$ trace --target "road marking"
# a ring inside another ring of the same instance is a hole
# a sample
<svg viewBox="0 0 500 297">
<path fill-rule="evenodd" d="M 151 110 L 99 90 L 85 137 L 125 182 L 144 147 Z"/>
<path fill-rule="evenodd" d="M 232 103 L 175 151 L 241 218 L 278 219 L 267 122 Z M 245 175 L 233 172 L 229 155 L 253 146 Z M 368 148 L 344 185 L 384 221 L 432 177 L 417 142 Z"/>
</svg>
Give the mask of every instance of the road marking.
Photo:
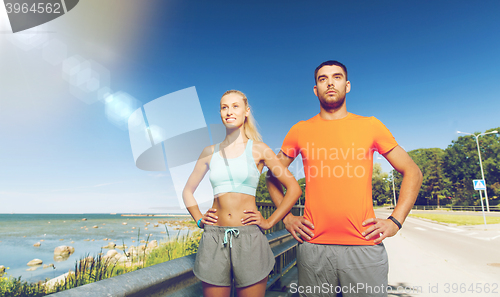
<svg viewBox="0 0 500 297">
<path fill-rule="evenodd" d="M 491 239 L 492 238 L 484 237 L 473 237 L 473 238 L 486 241 L 490 241 Z"/>
<path fill-rule="evenodd" d="M 434 230 L 448 233 L 449 234 L 459 234 L 466 237 L 471 238 L 477 239 L 485 241 L 498 240 L 500 236 L 484 237 L 479 236 L 479 238 L 473 235 L 480 235 L 484 233 L 480 232 L 477 232 L 473 230 L 468 229 L 467 227 L 463 228 L 457 227 L 441 226 L 437 225 L 437 223 L 429 221 L 423 220 L 416 218 L 410 217 L 406 220 L 414 224 L 419 225 L 419 227 L 413 226 L 412 227 L 418 230 L 423 231 L 430 231 Z M 496 230 L 495 234 L 496 233 L 500 233 L 500 231 Z M 492 235 L 494 234 L 489 233 Z"/>
<path fill-rule="evenodd" d="M 446 228 L 455 232 L 463 232 L 464 230 L 459 229 L 451 227 L 446 227 Z"/>
<path fill-rule="evenodd" d="M 474 238 L 482 240 L 489 241 L 496 239 L 496 238 L 500 238 L 500 234 L 499 236 L 491 237 L 472 237 Z"/>
</svg>

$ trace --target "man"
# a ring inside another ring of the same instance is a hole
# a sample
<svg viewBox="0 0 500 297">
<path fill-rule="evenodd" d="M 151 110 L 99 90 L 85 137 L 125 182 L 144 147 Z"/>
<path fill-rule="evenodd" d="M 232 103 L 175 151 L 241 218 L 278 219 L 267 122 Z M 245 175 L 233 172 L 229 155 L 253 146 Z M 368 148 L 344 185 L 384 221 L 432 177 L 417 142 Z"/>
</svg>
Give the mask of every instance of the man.
<svg viewBox="0 0 500 297">
<path fill-rule="evenodd" d="M 307 121 L 301 121 L 292 127 L 285 138 L 278 157 L 285 166 L 289 166 L 298 155 L 302 154 L 306 181 L 306 193 L 305 212 L 303 217 L 288 214 L 283 220 L 287 229 L 299 243 L 297 254 L 299 282 L 295 289 L 303 296 L 331 296 L 338 292 L 344 296 L 387 296 L 387 284 L 388 264 L 387 255 L 382 240 L 395 235 L 401 227 L 414 203 L 422 180 L 422 175 L 418 167 L 403 149 L 399 146 L 390 132 L 380 121 L 373 117 L 364 117 L 347 112 L 346 105 L 346 95 L 350 90 L 351 86 L 348 80 L 346 67 L 338 61 L 327 61 L 316 67 L 314 92 L 320 103 L 320 113 Z M 403 177 L 397 206 L 388 219 L 375 218 L 372 201 L 372 184 L 373 155 L 374 150 L 382 154 Z M 276 206 L 280 204 L 283 196 L 281 186 L 275 177 L 268 173 L 267 185 L 272 199 Z"/>
</svg>

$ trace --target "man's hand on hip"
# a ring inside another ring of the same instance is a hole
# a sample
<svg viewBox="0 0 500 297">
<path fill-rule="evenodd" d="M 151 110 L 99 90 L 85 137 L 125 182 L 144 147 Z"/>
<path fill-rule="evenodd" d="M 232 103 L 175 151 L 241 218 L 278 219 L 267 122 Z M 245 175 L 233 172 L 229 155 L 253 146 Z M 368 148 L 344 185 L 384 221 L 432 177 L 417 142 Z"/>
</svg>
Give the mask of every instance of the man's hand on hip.
<svg viewBox="0 0 500 297">
<path fill-rule="evenodd" d="M 314 228 L 313 224 L 309 221 L 303 218 L 303 216 L 295 216 L 289 213 L 283 220 L 285 227 L 298 242 L 301 243 L 303 242 L 302 238 L 306 240 L 310 240 L 314 235 L 312 231 Z M 300 237 L 296 234 L 299 233 Z"/>
<path fill-rule="evenodd" d="M 371 218 L 363 221 L 363 226 L 372 225 L 361 234 L 368 240 L 372 239 L 374 237 L 378 237 L 374 241 L 375 244 L 378 244 L 384 240 L 385 238 L 394 236 L 399 230 L 398 226 L 390 219 Z"/>
</svg>

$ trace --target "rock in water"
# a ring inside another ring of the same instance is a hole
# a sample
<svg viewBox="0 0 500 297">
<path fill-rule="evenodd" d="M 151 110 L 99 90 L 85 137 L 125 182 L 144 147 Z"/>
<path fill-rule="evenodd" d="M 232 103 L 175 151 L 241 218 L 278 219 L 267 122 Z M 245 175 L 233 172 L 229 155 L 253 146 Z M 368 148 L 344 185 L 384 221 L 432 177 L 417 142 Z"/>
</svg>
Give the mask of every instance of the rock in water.
<svg viewBox="0 0 500 297">
<path fill-rule="evenodd" d="M 102 248 L 109 249 L 114 249 L 116 246 L 117 245 L 113 242 L 109 242 L 108 245 L 102 247 Z"/>
<path fill-rule="evenodd" d="M 158 247 L 158 243 L 157 240 L 154 240 L 150 242 L 149 241 L 148 248 L 156 248 Z"/>
<path fill-rule="evenodd" d="M 44 262 L 42 260 L 38 259 L 34 259 L 30 261 L 26 264 L 29 266 L 33 266 L 40 265 Z"/>
<path fill-rule="evenodd" d="M 54 249 L 54 255 L 71 255 L 76 250 L 73 247 L 69 246 L 59 246 Z"/>
<path fill-rule="evenodd" d="M 106 257 L 111 257 L 109 258 L 114 257 L 116 257 L 114 256 L 118 254 L 119 253 L 115 250 L 110 250 L 106 253 Z"/>
</svg>

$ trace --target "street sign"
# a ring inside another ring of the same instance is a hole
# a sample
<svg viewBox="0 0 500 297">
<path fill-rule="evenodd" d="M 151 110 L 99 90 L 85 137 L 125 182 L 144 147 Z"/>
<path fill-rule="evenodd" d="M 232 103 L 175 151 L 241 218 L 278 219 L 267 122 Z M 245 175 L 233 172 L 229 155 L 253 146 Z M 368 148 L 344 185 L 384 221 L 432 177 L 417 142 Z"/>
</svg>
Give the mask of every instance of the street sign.
<svg viewBox="0 0 500 297">
<path fill-rule="evenodd" d="M 482 194 L 481 190 L 484 190 L 486 195 L 486 185 L 484 180 L 482 179 L 480 180 L 474 180 L 473 179 L 474 189 L 479 191 L 482 210 L 484 223 L 485 224 L 485 228 L 487 228 L 486 218 L 485 216 L 483 200 Z M 489 209 L 488 210 L 489 212 Z"/>
<path fill-rule="evenodd" d="M 473 180 L 474 185 L 474 189 L 477 190 L 486 190 L 486 188 L 485 181 L 481 179 L 482 180 Z"/>
</svg>

